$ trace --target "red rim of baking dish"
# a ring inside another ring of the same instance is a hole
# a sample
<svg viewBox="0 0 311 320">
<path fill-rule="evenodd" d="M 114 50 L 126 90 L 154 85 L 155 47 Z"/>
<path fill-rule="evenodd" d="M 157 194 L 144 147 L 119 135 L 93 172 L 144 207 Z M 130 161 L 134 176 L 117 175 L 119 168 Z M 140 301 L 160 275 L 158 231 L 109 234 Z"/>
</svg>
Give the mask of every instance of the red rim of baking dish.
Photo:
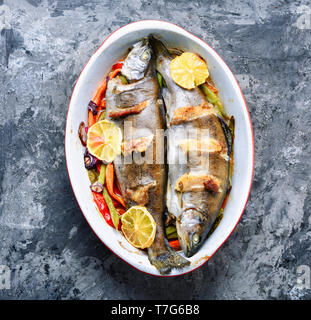
<svg viewBox="0 0 311 320">
<path fill-rule="evenodd" d="M 125 25 L 117 29 L 110 34 L 103 42 L 89 59 L 81 71 L 73 89 L 68 109 L 66 118 L 65 139 L 65 151 L 66 163 L 67 171 L 70 183 L 75 197 L 79 207 L 84 217 L 92 230 L 102 243 L 113 253 L 122 260 L 135 269 L 146 274 L 159 277 L 174 277 L 181 276 L 194 271 L 200 268 L 208 262 L 223 245 L 228 239 L 236 228 L 241 219 L 246 207 L 249 197 L 252 185 L 253 180 L 254 166 L 254 138 L 252 125 L 249 110 L 244 96 L 239 84 L 230 68 L 222 58 L 210 45 L 200 38 L 183 28 L 173 23 L 162 20 L 150 19 L 152 20 L 146 19 L 148 20 L 139 20 Z M 116 253 L 107 245 L 106 245 L 94 230 L 83 212 L 73 189 L 69 173 L 68 166 L 66 150 L 66 135 L 68 115 L 71 103 L 71 100 L 76 86 L 83 71 L 88 64 L 90 60 L 94 55 L 104 44 L 112 35 L 121 29 L 133 24 L 137 23 L 146 22 L 153 22 L 151 21 L 159 22 L 163 22 L 174 26 L 179 28 L 193 36 L 206 44 L 220 59 L 227 67 L 231 73 L 239 89 L 244 102 L 248 117 L 251 131 L 252 145 L 252 168 L 251 179 L 248 194 L 243 208 L 239 218 L 237 222 L 225 240 L 224 240 L 207 260 L 197 267 L 189 271 L 182 273 L 171 275 L 152 274 L 137 268 Z"/>
</svg>

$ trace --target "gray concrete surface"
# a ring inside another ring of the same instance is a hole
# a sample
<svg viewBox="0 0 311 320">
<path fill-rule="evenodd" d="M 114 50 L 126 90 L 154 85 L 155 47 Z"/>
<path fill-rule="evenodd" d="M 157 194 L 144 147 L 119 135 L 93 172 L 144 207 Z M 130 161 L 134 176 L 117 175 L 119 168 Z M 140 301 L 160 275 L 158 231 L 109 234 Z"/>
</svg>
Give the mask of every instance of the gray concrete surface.
<svg viewBox="0 0 311 320">
<path fill-rule="evenodd" d="M 311 218 L 310 154 L 311 116 L 310 110 L 311 76 L 311 34 L 310 19 L 311 3 L 306 1 L 232 1 L 192 1 L 186 0 L 156 1 L 134 0 L 129 1 L 71 0 L 0 0 L 0 10 L 7 10 L 6 21 L 0 19 L 0 159 L 0 265 L 6 265 L 10 270 L 10 289 L 0 289 L 1 299 L 230 299 L 311 299 L 311 288 L 301 289 L 297 283 L 297 268 L 302 265 L 311 266 Z M 64 133 L 67 108 L 74 84 L 84 65 L 95 50 L 112 31 L 132 21 L 149 18 L 162 19 L 176 23 L 207 41 L 219 52 L 238 78 L 250 109 L 254 130 L 256 155 L 254 181 L 247 207 L 240 223 L 230 238 L 207 265 L 190 274 L 179 278 L 162 279 L 143 274 L 133 269 L 110 252 L 94 235 L 84 219 L 72 192 L 67 174 L 64 153 Z"/>
</svg>

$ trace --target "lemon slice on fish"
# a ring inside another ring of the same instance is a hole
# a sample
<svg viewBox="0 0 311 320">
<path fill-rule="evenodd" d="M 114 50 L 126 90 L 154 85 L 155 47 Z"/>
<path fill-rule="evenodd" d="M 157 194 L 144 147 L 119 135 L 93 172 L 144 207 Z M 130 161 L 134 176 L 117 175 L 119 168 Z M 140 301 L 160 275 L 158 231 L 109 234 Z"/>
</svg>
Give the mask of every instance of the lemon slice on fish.
<svg viewBox="0 0 311 320">
<path fill-rule="evenodd" d="M 199 85 L 204 83 L 208 77 L 209 73 L 206 62 L 196 54 L 191 52 L 185 52 L 173 59 L 170 64 L 170 70 L 171 76 L 175 83 L 182 87 L 186 89 L 192 89 Z"/>
<path fill-rule="evenodd" d="M 156 231 L 156 224 L 152 216 L 145 207 L 141 206 L 133 206 L 124 213 L 121 217 L 122 226 L 121 227 L 123 233 L 128 242 L 132 245 L 137 248 L 143 249 L 151 246 L 154 240 Z"/>
<path fill-rule="evenodd" d="M 117 156 L 121 154 L 121 150 L 122 134 L 121 129 L 112 122 L 107 120 L 103 120 L 96 123 L 89 128 L 87 135 L 87 147 L 89 152 L 98 159 L 108 163 L 113 161 Z"/>
</svg>

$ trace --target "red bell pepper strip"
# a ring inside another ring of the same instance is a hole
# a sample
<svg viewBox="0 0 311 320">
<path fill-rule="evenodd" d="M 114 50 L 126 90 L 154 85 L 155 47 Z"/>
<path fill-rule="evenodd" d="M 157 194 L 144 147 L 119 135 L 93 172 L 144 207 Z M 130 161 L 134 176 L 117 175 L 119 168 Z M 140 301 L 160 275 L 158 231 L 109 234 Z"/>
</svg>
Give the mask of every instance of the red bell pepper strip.
<svg viewBox="0 0 311 320">
<path fill-rule="evenodd" d="M 106 168 L 106 184 L 109 195 L 120 203 L 121 203 L 124 208 L 126 207 L 126 206 L 125 202 L 121 196 L 115 193 L 114 192 L 114 170 L 113 163 L 109 163 Z"/>
<path fill-rule="evenodd" d="M 210 83 L 206 82 L 205 85 L 213 92 L 217 95 L 218 93 L 218 89 L 211 85 Z"/>
<path fill-rule="evenodd" d="M 115 228 L 119 228 L 120 221 L 119 214 L 114 205 L 113 204 L 112 200 L 106 188 L 104 186 L 103 195 L 107 205 L 110 212 L 111 218 L 113 223 L 115 227 Z"/>
<path fill-rule="evenodd" d="M 178 238 L 177 240 L 173 240 L 169 241 L 170 246 L 175 250 L 177 251 L 182 249 L 181 248 Z"/>
<path fill-rule="evenodd" d="M 107 87 L 107 79 L 106 77 L 102 85 L 98 88 L 92 101 L 98 106 L 100 106 L 102 100 L 105 95 Z"/>
<path fill-rule="evenodd" d="M 108 225 L 114 228 L 115 228 L 113 223 L 111 217 L 108 207 L 104 198 L 103 195 L 98 193 L 92 192 L 93 198 L 98 208 L 98 209 L 103 216 Z"/>
<path fill-rule="evenodd" d="M 101 170 L 101 163 L 96 163 L 96 168 L 98 172 L 99 174 Z"/>
<path fill-rule="evenodd" d="M 121 72 L 121 68 L 117 68 L 119 69 L 116 69 L 110 72 L 109 74 L 109 78 L 111 79 L 115 78 L 117 74 Z"/>
<path fill-rule="evenodd" d="M 114 199 L 112 199 L 113 204 L 117 211 L 118 211 L 119 215 L 122 215 L 126 211 L 120 203 Z"/>
<path fill-rule="evenodd" d="M 114 182 L 113 189 L 114 193 L 120 196 L 122 196 L 119 188 L 117 184 L 117 180 L 115 181 Z"/>
<path fill-rule="evenodd" d="M 91 127 L 95 122 L 95 117 L 90 109 L 89 111 L 88 109 L 88 127 Z"/>
<path fill-rule="evenodd" d="M 98 108 L 98 112 L 96 118 L 96 122 L 98 122 L 98 121 L 101 116 L 101 111 L 106 108 L 106 101 L 104 100 L 103 99 L 99 107 Z"/>
<path fill-rule="evenodd" d="M 121 215 L 122 215 L 127 211 L 123 208 L 119 207 L 117 208 L 116 208 L 120 216 Z M 121 220 L 120 221 L 121 223 Z"/>
<path fill-rule="evenodd" d="M 106 77 L 102 85 L 98 87 L 98 88 L 96 92 L 92 101 L 98 106 L 97 115 L 93 115 L 92 111 L 90 109 L 88 112 L 88 126 L 91 127 L 98 119 L 100 112 L 102 109 L 102 100 L 105 95 L 107 87 L 107 80 Z"/>
<path fill-rule="evenodd" d="M 117 63 L 112 66 L 112 70 L 121 69 L 123 65 L 123 61 L 118 61 Z"/>
<path fill-rule="evenodd" d="M 102 100 L 101 105 L 101 110 L 106 109 L 106 100 Z"/>
</svg>

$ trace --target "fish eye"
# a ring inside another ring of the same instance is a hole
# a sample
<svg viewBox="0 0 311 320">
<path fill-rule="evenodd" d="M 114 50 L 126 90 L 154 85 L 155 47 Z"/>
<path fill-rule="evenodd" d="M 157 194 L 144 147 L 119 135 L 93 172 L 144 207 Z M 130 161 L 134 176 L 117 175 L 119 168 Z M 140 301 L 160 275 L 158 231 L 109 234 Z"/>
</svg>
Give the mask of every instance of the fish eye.
<svg viewBox="0 0 311 320">
<path fill-rule="evenodd" d="M 149 56 L 148 52 L 146 51 L 145 51 L 142 56 L 142 57 L 143 60 L 147 60 Z"/>
<path fill-rule="evenodd" d="M 197 244 L 199 242 L 200 238 L 198 234 L 194 234 L 194 235 L 192 239 L 194 244 Z"/>
</svg>

